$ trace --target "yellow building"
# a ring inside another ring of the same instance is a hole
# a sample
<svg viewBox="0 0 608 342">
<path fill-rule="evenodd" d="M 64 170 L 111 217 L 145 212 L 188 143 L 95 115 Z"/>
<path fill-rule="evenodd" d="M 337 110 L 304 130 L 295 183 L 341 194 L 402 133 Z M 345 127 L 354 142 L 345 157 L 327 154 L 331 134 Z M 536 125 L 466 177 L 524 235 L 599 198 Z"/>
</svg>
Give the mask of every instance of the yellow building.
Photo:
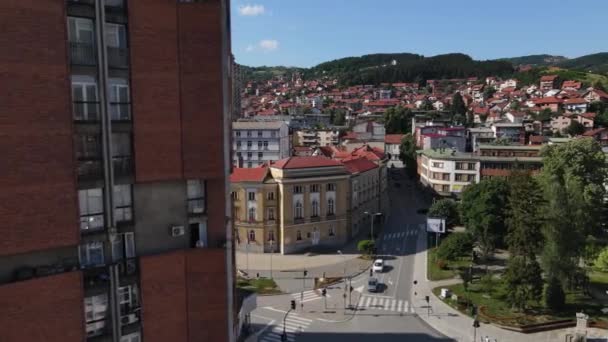
<svg viewBox="0 0 608 342">
<path fill-rule="evenodd" d="M 274 250 L 283 254 L 299 252 L 315 246 L 338 247 L 344 244 L 350 235 L 347 215 L 349 207 L 350 175 L 340 161 L 320 157 L 292 157 L 280 160 L 269 166 L 251 169 L 235 169 L 231 177 L 234 217 L 237 242 L 237 249 L 252 252 L 269 252 Z"/>
</svg>

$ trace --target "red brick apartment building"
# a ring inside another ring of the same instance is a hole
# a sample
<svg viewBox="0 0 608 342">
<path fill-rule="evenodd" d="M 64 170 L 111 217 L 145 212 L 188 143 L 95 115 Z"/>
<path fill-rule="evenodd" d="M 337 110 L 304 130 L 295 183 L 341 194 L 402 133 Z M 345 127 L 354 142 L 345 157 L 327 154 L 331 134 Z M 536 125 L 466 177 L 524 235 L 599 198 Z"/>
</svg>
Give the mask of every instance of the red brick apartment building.
<svg viewBox="0 0 608 342">
<path fill-rule="evenodd" d="M 229 165 L 230 59 L 229 0 L 1 0 L 0 9 L 0 203 L 0 342 L 77 341 L 149 342 L 228 341 L 234 340 L 234 265 L 229 204 L 226 200 Z"/>
</svg>

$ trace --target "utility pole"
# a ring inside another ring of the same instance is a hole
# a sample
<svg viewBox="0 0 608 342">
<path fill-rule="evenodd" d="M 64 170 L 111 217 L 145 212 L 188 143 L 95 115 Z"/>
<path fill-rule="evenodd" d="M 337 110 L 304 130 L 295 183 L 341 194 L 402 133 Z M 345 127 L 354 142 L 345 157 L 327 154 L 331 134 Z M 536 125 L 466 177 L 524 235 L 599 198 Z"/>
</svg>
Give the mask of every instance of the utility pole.
<svg viewBox="0 0 608 342">
<path fill-rule="evenodd" d="M 270 245 L 271 249 L 270 254 L 270 279 L 273 279 L 272 260 L 272 256 L 274 252 L 274 240 L 270 240 Z"/>
</svg>

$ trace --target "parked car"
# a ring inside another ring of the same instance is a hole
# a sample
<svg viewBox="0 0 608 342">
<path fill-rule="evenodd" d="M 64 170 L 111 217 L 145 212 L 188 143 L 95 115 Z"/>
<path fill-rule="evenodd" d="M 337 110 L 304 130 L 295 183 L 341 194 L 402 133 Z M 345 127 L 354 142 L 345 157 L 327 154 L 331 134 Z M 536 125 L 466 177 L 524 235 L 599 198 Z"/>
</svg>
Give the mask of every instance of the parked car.
<svg viewBox="0 0 608 342">
<path fill-rule="evenodd" d="M 373 278 L 369 278 L 368 283 L 368 287 L 367 285 L 368 292 L 377 292 L 379 288 L 378 284 L 378 280 L 376 278 L 372 277 Z"/>
<path fill-rule="evenodd" d="M 384 268 L 384 263 L 382 259 L 378 259 L 374 261 L 372 268 L 374 272 L 382 273 Z"/>
</svg>

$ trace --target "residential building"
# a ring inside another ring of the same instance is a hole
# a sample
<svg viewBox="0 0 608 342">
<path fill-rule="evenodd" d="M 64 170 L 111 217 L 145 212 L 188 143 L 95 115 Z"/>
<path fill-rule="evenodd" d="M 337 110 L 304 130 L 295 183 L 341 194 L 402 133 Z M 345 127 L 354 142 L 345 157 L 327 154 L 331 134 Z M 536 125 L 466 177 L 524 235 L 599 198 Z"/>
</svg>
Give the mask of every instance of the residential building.
<svg viewBox="0 0 608 342">
<path fill-rule="evenodd" d="M 458 196 L 471 184 L 479 182 L 480 178 L 479 171 L 479 160 L 474 154 L 442 149 L 440 150 L 425 150 L 417 151 L 418 174 L 420 178 L 421 183 L 439 195 L 444 196 Z"/>
<path fill-rule="evenodd" d="M 608 93 L 599 89 L 589 88 L 588 88 L 586 92 L 583 94 L 583 98 L 586 99 L 589 103 L 596 102 L 603 102 L 608 103 Z"/>
<path fill-rule="evenodd" d="M 565 99 L 563 102 L 566 112 L 577 113 L 584 113 L 586 112 L 588 107 L 588 103 L 586 99 L 582 98 L 571 98 L 569 99 Z"/>
<path fill-rule="evenodd" d="M 485 144 L 493 142 L 496 138 L 494 132 L 491 128 L 487 127 L 472 127 L 467 129 L 469 136 L 468 140 L 470 144 L 470 148 L 467 149 L 473 152 L 477 152 L 480 144 Z"/>
<path fill-rule="evenodd" d="M 232 123 L 232 129 L 233 165 L 244 168 L 256 167 L 265 163 L 282 159 L 290 156 L 291 148 L 288 125 L 283 121 L 238 121 Z"/>
<path fill-rule="evenodd" d="M 478 155 L 480 162 L 480 175 L 481 179 L 486 179 L 496 177 L 505 177 L 510 175 L 514 170 L 527 171 L 535 174 L 539 172 L 542 167 L 542 158 L 539 153 L 543 147 L 542 145 L 480 145 Z"/>
<path fill-rule="evenodd" d="M 376 164 L 363 157 L 347 160 L 343 162 L 347 170 L 350 174 L 350 187 L 348 215 L 350 222 L 349 238 L 353 238 L 370 229 L 371 221 L 371 217 L 368 213 L 377 213 L 381 210 L 380 205 L 380 167 Z"/>
<path fill-rule="evenodd" d="M 385 137 L 385 147 L 384 151 L 387 156 L 388 160 L 387 166 L 390 168 L 394 167 L 399 168 L 403 168 L 404 164 L 400 158 L 400 149 L 401 143 L 405 135 L 401 134 L 387 134 Z"/>
<path fill-rule="evenodd" d="M 237 249 L 258 253 L 275 251 L 284 254 L 297 253 L 316 246 L 342 246 L 350 236 L 347 213 L 349 208 L 349 174 L 342 162 L 319 156 L 311 157 L 291 157 L 282 159 L 267 167 L 252 168 L 248 170 L 234 169 L 231 186 L 233 197 Z"/>
<path fill-rule="evenodd" d="M 591 130 L 587 131 L 582 135 L 585 137 L 591 137 L 600 143 L 600 144 L 604 150 L 608 147 L 608 129 L 606 128 L 598 128 Z"/>
<path fill-rule="evenodd" d="M 525 142 L 525 128 L 523 123 L 509 123 L 495 122 L 490 127 L 494 133 L 494 138 L 504 140 L 515 143 L 520 143 L 520 144 Z"/>
<path fill-rule="evenodd" d="M 544 92 L 547 91 L 554 89 L 559 89 L 559 77 L 556 75 L 543 75 L 545 76 L 541 76 L 539 87 L 540 90 Z"/>
<path fill-rule="evenodd" d="M 595 113 L 583 113 L 581 114 L 563 114 L 556 117 L 551 118 L 550 126 L 553 132 L 564 132 L 572 123 L 572 121 L 576 121 L 585 127 L 586 130 L 590 130 L 594 127 Z"/>
<path fill-rule="evenodd" d="M 293 133 L 294 139 L 294 144 L 301 146 L 318 146 L 339 145 L 339 131 L 335 130 L 311 129 L 306 130 L 299 130 Z"/>
<path fill-rule="evenodd" d="M 226 194 L 229 159 L 230 63 L 229 1 L 134 1 L 104 0 L 58 1 L 0 1 L 0 20 L 5 28 L 1 31 L 0 84 L 11 86 L 2 102 L 3 117 L 0 121 L 1 150 L 4 167 L 0 167 L 0 217 L 0 301 L 2 306 L 0 339 L 4 342 L 38 341 L 187 342 L 195 335 L 209 341 L 234 341 L 237 330 L 231 220 Z"/>
</svg>

